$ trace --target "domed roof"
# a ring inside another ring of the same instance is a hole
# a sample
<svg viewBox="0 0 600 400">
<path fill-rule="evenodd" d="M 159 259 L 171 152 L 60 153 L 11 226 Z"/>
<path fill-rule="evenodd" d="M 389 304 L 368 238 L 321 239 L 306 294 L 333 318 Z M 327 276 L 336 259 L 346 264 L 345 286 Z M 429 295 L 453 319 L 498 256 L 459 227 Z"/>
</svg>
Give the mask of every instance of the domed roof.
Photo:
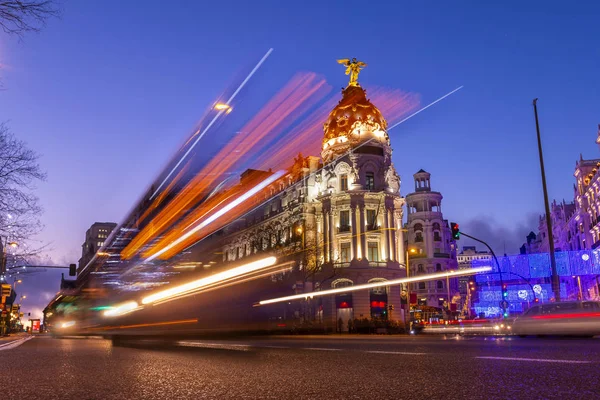
<svg viewBox="0 0 600 400">
<path fill-rule="evenodd" d="M 387 122 L 382 115 L 379 109 L 372 104 L 366 97 L 366 92 L 361 86 L 349 86 L 344 89 L 342 98 L 336 107 L 331 111 L 327 120 L 324 125 L 324 138 L 323 143 L 325 148 L 327 143 L 332 144 L 339 138 L 344 142 L 348 140 L 352 142 L 362 141 L 361 134 L 367 127 L 369 132 L 378 133 L 378 136 L 387 138 Z"/>
</svg>

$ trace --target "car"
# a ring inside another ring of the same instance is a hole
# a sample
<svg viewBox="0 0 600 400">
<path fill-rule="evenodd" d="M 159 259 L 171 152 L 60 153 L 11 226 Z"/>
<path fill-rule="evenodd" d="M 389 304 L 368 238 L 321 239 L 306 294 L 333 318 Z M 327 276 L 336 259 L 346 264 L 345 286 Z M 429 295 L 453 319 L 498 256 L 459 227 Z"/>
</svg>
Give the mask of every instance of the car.
<svg viewBox="0 0 600 400">
<path fill-rule="evenodd" d="M 540 336 L 550 335 L 571 336 L 584 336 L 589 337 L 600 335 L 600 301 L 577 301 L 575 302 L 556 302 L 533 306 L 523 314 L 515 319 L 512 328 L 513 334 L 521 336 L 535 335 Z"/>
</svg>

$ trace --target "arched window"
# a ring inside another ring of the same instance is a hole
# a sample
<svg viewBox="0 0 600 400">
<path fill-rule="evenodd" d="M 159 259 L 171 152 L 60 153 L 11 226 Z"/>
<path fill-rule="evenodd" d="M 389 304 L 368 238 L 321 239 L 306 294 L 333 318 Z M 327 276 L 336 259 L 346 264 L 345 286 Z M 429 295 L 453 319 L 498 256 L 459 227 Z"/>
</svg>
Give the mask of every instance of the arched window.
<svg viewBox="0 0 600 400">
<path fill-rule="evenodd" d="M 348 189 L 348 176 L 347 174 L 344 174 L 340 175 L 340 190 L 343 191 L 347 191 Z"/>
<path fill-rule="evenodd" d="M 346 287 L 353 286 L 353 281 L 344 278 L 333 281 L 331 285 L 333 289 L 334 288 L 341 288 Z"/>
<path fill-rule="evenodd" d="M 370 291 L 371 294 L 387 294 L 387 289 L 389 288 L 385 286 L 381 286 L 379 287 L 371 288 Z M 385 282 L 386 280 L 382 278 L 376 278 L 369 280 L 368 283 Z"/>
<path fill-rule="evenodd" d="M 434 237 L 434 241 L 438 241 L 438 242 L 442 240 L 441 235 L 441 231 L 440 224 L 436 222 L 436 223 L 433 224 Z"/>
<path fill-rule="evenodd" d="M 443 289 L 444 287 L 443 281 L 439 280 L 437 282 L 437 289 Z"/>
<path fill-rule="evenodd" d="M 423 242 L 423 225 L 419 223 L 418 223 L 414 225 L 415 237 L 415 242 Z"/>
<path fill-rule="evenodd" d="M 365 189 L 370 191 L 374 191 L 375 190 L 374 173 L 372 172 L 367 172 L 365 178 Z"/>
<path fill-rule="evenodd" d="M 442 271 L 442 268 L 440 263 L 437 263 L 436 266 L 436 271 Z"/>
<path fill-rule="evenodd" d="M 417 270 L 417 272 L 421 273 L 424 272 L 424 269 L 422 264 L 419 264 Z"/>
</svg>

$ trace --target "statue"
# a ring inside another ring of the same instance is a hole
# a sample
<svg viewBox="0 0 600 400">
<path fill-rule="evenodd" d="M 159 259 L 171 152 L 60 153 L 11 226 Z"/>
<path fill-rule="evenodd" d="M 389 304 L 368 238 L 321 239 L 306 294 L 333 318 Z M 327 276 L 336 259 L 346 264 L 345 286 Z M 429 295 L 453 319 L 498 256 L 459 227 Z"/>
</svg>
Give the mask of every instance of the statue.
<svg viewBox="0 0 600 400">
<path fill-rule="evenodd" d="M 368 65 L 362 61 L 358 61 L 353 57 L 351 62 L 350 59 L 341 59 L 337 60 L 338 63 L 343 65 L 347 67 L 345 73 L 346 75 L 350 75 L 350 80 L 348 86 L 360 86 L 358 83 L 358 76 L 361 70 Z"/>
</svg>

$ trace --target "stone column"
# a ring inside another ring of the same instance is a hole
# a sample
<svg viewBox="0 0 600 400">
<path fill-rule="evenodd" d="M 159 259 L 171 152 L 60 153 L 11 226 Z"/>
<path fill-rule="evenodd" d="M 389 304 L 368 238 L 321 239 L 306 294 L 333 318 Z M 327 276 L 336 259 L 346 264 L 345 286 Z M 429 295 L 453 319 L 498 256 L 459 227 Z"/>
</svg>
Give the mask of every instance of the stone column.
<svg viewBox="0 0 600 400">
<path fill-rule="evenodd" d="M 392 232 L 390 224 L 390 220 L 389 216 L 390 214 L 386 208 L 384 208 L 383 215 L 384 224 L 383 225 L 384 231 L 383 231 L 385 250 L 387 260 L 392 261 L 394 260 L 394 256 L 392 252 L 391 239 L 391 234 Z"/>
<path fill-rule="evenodd" d="M 351 260 L 357 259 L 357 254 L 358 232 L 358 224 L 357 219 L 358 221 L 357 214 L 356 216 L 357 211 L 356 207 L 351 207 L 350 213 L 351 223 L 351 232 L 352 238 L 351 236 L 352 246 L 352 255 Z"/>
<path fill-rule="evenodd" d="M 330 254 L 329 227 L 329 212 L 324 212 L 323 215 L 323 233 L 324 248 L 323 252 L 325 260 L 325 262 L 327 262 L 331 261 L 329 254 Z"/>
<path fill-rule="evenodd" d="M 335 232 L 336 228 L 335 227 L 334 214 L 332 209 L 329 214 L 329 232 L 330 250 L 329 255 L 330 253 L 330 259 L 332 262 L 336 262 L 335 255 L 335 244 L 334 240 Z"/>
<path fill-rule="evenodd" d="M 391 320 L 396 321 L 401 321 L 403 316 L 401 312 L 401 298 L 400 294 L 401 290 L 399 285 L 389 286 L 388 295 L 388 305 L 393 305 L 394 309 L 391 313 Z"/>
<path fill-rule="evenodd" d="M 361 233 L 359 237 L 360 241 L 360 245 L 362 250 L 362 255 L 363 259 L 367 259 L 367 250 L 365 230 L 365 212 L 364 205 L 360 205 L 359 214 L 359 227 Z"/>
<path fill-rule="evenodd" d="M 353 309 L 354 317 L 359 319 L 366 318 L 371 319 L 370 300 L 370 294 L 369 290 L 362 290 L 358 291 L 352 292 L 353 300 Z"/>
<path fill-rule="evenodd" d="M 396 255 L 396 259 L 401 263 L 406 263 L 405 257 L 406 251 L 404 241 L 404 233 L 405 232 L 401 231 L 402 227 L 402 220 L 400 211 L 395 210 L 393 214 L 393 221 L 396 227 L 395 233 L 394 231 L 395 239 L 391 242 L 394 247 L 394 254 Z"/>
</svg>

